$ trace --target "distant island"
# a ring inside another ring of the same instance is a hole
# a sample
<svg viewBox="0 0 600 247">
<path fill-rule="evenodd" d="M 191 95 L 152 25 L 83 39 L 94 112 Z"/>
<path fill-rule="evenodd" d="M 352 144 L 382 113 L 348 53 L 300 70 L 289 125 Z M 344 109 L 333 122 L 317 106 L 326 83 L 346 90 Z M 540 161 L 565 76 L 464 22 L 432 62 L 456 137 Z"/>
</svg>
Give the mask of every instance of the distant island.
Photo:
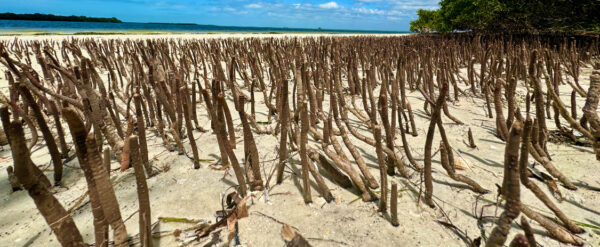
<svg viewBox="0 0 600 247">
<path fill-rule="evenodd" d="M 117 23 L 121 23 L 122 21 L 114 17 L 108 18 L 96 17 L 78 16 L 72 15 L 74 16 L 64 16 L 48 14 L 42 14 L 38 13 L 32 14 L 26 14 L 4 13 L 0 13 L 0 20 L 20 20 L 43 21 L 59 21 L 82 22 L 104 22 Z"/>
</svg>

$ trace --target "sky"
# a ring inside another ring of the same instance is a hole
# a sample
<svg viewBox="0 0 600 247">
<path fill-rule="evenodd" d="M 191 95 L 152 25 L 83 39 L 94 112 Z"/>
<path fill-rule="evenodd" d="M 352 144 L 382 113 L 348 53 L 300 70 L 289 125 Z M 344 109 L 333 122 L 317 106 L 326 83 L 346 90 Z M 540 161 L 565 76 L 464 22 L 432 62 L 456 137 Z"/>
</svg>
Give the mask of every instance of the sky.
<svg viewBox="0 0 600 247">
<path fill-rule="evenodd" d="M 420 9 L 437 9 L 439 0 L 283 0 L 265 0 L 261 1 L 239 0 L 0 0 L 0 12 L 29 13 L 38 13 L 64 15 L 82 15 L 94 17 L 116 17 L 125 22 L 160 22 L 191 23 L 215 25 L 236 26 L 307 28 L 370 30 L 403 31 L 409 30 L 409 22 L 417 18 L 416 11 Z"/>
</svg>

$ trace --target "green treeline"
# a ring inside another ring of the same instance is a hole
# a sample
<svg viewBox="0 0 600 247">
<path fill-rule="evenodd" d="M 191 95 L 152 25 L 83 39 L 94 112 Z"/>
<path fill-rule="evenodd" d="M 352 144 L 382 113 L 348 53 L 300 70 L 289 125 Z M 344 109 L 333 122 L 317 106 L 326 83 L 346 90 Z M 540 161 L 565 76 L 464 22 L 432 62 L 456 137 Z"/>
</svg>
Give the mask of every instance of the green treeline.
<svg viewBox="0 0 600 247">
<path fill-rule="evenodd" d="M 26 14 L 4 13 L 0 13 L 0 20 L 22 20 L 45 21 L 61 21 L 84 22 L 102 22 L 121 23 L 122 21 L 114 17 L 110 18 L 87 17 L 85 16 L 63 16 L 48 14 L 41 14 L 37 13 L 33 14 Z"/>
<path fill-rule="evenodd" d="M 418 10 L 418 19 L 410 23 L 410 29 L 414 32 L 437 32 L 444 33 L 454 31 L 511 32 L 600 32 L 600 0 L 440 0 L 440 8 L 436 10 Z"/>
</svg>

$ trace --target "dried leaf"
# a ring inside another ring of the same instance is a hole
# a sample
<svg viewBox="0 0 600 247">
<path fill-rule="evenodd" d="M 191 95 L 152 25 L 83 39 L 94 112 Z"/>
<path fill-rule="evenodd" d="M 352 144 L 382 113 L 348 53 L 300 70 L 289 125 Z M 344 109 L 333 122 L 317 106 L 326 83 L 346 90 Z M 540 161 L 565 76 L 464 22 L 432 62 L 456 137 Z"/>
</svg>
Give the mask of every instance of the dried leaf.
<svg viewBox="0 0 600 247">
<path fill-rule="evenodd" d="M 303 237 L 299 234 L 290 226 L 286 224 L 283 224 L 281 233 L 282 237 L 286 243 L 286 247 L 309 247 L 311 246 L 304 237 Z"/>
<path fill-rule="evenodd" d="M 213 170 L 225 170 L 229 168 L 229 164 L 225 165 L 210 165 L 209 167 Z"/>
<path fill-rule="evenodd" d="M 233 216 L 232 217 L 228 217 L 227 220 L 228 235 L 227 237 L 228 241 L 231 241 L 235 236 L 235 226 L 238 220 L 238 218 Z"/>
<path fill-rule="evenodd" d="M 246 202 L 249 197 L 250 196 L 247 196 L 243 198 L 238 202 L 237 201 L 236 212 L 237 218 L 239 219 L 243 218 L 248 217 L 248 213 L 247 209 Z"/>
<path fill-rule="evenodd" d="M 282 230 L 281 234 L 284 241 L 289 242 L 296 236 L 295 230 L 290 226 L 286 224 L 284 224 L 282 228 Z"/>
<path fill-rule="evenodd" d="M 562 194 L 559 189 L 555 181 L 551 178 L 545 180 L 552 195 L 560 202 L 561 202 L 564 200 Z"/>
<path fill-rule="evenodd" d="M 457 170 L 465 170 L 471 167 L 470 166 L 467 161 L 462 161 L 464 160 L 458 157 L 454 157 L 454 168 Z"/>
</svg>

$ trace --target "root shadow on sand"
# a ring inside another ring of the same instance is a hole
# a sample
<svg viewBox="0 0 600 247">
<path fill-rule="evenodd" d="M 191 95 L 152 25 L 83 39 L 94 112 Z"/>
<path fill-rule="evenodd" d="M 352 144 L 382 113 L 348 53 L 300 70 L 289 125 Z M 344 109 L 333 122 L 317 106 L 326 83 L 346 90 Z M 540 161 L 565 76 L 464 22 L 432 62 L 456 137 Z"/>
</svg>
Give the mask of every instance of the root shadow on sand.
<svg viewBox="0 0 600 247">
<path fill-rule="evenodd" d="M 581 181 L 576 181 L 572 183 L 578 187 L 593 191 L 598 192 L 600 192 L 600 187 L 596 187 L 589 184 L 585 182 Z"/>
<path fill-rule="evenodd" d="M 464 184 L 451 182 L 445 181 L 439 179 L 435 179 L 435 177 L 432 181 L 438 184 L 443 185 L 449 186 L 461 190 L 456 192 L 461 192 L 462 190 L 466 190 L 471 191 L 471 187 L 468 186 Z"/>
<path fill-rule="evenodd" d="M 369 153 L 363 148 L 359 146 L 354 146 L 362 153 L 362 157 L 372 162 L 365 162 L 368 167 L 376 169 L 379 169 L 378 162 L 378 158 L 370 153 Z M 357 163 L 353 162 L 351 163 L 355 164 Z"/>
<path fill-rule="evenodd" d="M 599 222 L 589 219 L 586 218 L 585 220 L 597 226 L 600 226 L 600 222 Z M 600 230 L 594 229 L 592 229 L 593 232 L 599 235 L 600 235 Z"/>
<path fill-rule="evenodd" d="M 457 150 L 462 154 L 464 154 L 478 161 L 479 162 L 491 167 L 499 168 L 503 168 L 504 166 L 500 163 L 496 161 L 488 159 L 484 159 L 469 152 L 461 151 L 463 150 Z"/>
<path fill-rule="evenodd" d="M 38 232 L 36 235 L 31 238 L 25 243 L 21 246 L 26 247 L 32 246 L 36 239 L 37 240 L 39 238 L 42 232 Z"/>
<path fill-rule="evenodd" d="M 504 146 L 506 145 L 506 143 L 499 140 L 493 140 L 485 138 L 479 138 L 478 140 L 484 141 L 486 142 L 493 143 Z M 492 133 L 495 134 L 495 133 L 496 132 Z"/>
<path fill-rule="evenodd" d="M 569 203 L 570 204 L 582 209 L 589 212 L 599 216 L 600 218 L 600 212 L 594 209 L 590 208 L 587 207 L 580 203 L 569 199 L 565 199 L 564 201 Z"/>
</svg>

